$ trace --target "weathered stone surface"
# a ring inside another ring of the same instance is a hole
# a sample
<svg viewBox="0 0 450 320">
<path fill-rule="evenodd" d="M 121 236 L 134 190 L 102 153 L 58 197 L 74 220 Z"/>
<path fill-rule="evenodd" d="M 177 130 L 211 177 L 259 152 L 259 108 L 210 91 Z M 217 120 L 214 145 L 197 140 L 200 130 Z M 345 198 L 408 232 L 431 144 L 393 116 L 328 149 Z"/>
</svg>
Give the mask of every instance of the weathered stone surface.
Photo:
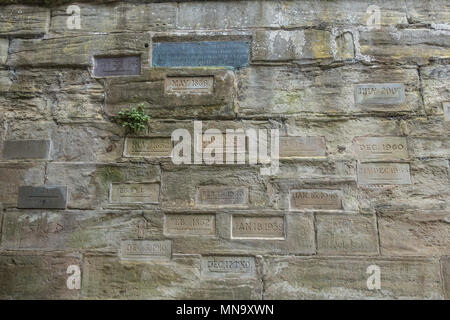
<svg viewBox="0 0 450 320">
<path fill-rule="evenodd" d="M 103 86 L 92 78 L 87 70 L 70 70 L 20 69 L 13 72 L 8 72 L 0 82 L 0 96 L 6 96 L 8 103 L 5 102 L 5 116 L 10 119 L 39 120 L 39 119 L 50 120 L 57 119 L 58 122 L 81 122 L 98 121 L 102 119 Z"/>
<path fill-rule="evenodd" d="M 271 26 L 274 22 L 270 21 L 274 17 L 264 17 L 265 4 L 256 3 L 252 1 L 239 1 L 237 2 L 220 2 L 214 3 L 208 2 L 204 3 L 194 2 L 184 2 L 179 4 L 177 27 L 180 29 L 195 30 L 208 29 L 212 30 L 223 29 L 235 29 Z"/>
<path fill-rule="evenodd" d="M 42 66 L 42 67 L 54 65 L 59 66 L 68 66 L 91 67 L 93 62 L 92 56 L 117 55 L 140 55 L 143 62 L 143 66 L 148 65 L 148 50 L 144 45 L 150 43 L 150 35 L 142 33 L 123 33 L 119 34 L 108 34 L 86 35 L 70 37 L 61 37 L 45 39 L 35 39 L 29 40 L 17 39 L 13 39 L 10 44 L 10 55 L 7 64 L 10 66 Z"/>
<path fill-rule="evenodd" d="M 83 295 L 89 298 L 123 298 L 146 299 L 261 299 L 262 286 L 260 281 L 252 278 L 244 279 L 206 279 L 200 274 L 201 266 L 201 257 L 193 255 L 174 255 L 171 261 L 156 261 L 151 264 L 142 263 L 134 264 L 121 264 L 116 257 L 100 256 L 86 256 L 84 262 Z"/>
<path fill-rule="evenodd" d="M 260 175 L 259 168 L 255 167 L 251 168 L 236 165 L 230 166 L 223 165 L 219 166 L 200 165 L 180 166 L 169 164 L 162 164 L 162 178 L 161 201 L 163 207 L 172 208 L 184 208 L 184 209 L 207 205 L 214 205 L 218 207 L 236 207 L 234 206 L 253 208 L 268 206 L 265 184 L 266 178 Z M 199 202 L 201 195 L 198 188 L 205 188 L 206 192 L 212 188 L 219 188 L 223 192 L 215 193 L 213 202 Z M 227 201 L 225 188 L 233 188 L 233 194 L 239 189 L 246 188 L 248 195 L 243 197 L 241 195 L 237 198 L 233 197 Z"/>
<path fill-rule="evenodd" d="M 400 211 L 409 210 L 414 210 L 418 211 L 425 210 L 446 210 L 448 206 L 449 192 L 449 162 L 445 159 L 431 159 L 425 160 L 416 160 L 410 163 L 411 184 L 397 185 L 373 185 L 359 186 L 361 192 L 359 195 L 360 209 L 374 212 L 374 210 L 386 209 Z"/>
<path fill-rule="evenodd" d="M 112 5 L 97 5 L 88 3 L 79 5 L 81 12 L 80 29 L 67 29 L 67 20 L 70 16 L 67 12 L 67 6 L 55 8 L 52 12 L 52 17 L 50 29 L 52 33 L 62 34 L 66 35 L 80 33 L 102 33 L 131 31 L 150 31 L 165 30 L 174 28 L 176 17 L 176 3 L 143 3 L 141 4 L 119 3 Z"/>
<path fill-rule="evenodd" d="M 450 120 L 450 102 L 444 102 L 443 105 L 444 118 L 446 122 L 449 122 Z"/>
<path fill-rule="evenodd" d="M 424 106 L 427 114 L 441 114 L 441 104 L 443 104 L 447 101 L 450 101 L 450 67 L 445 64 L 435 64 L 433 65 L 424 67 L 420 69 L 420 72 L 423 85 L 423 92 Z"/>
<path fill-rule="evenodd" d="M 333 51 L 334 57 L 335 59 L 340 60 L 345 60 L 354 59 L 355 57 L 355 42 L 353 34 L 347 31 L 337 35 L 335 38 L 336 51 L 334 53 Z"/>
<path fill-rule="evenodd" d="M 409 299 L 450 298 L 449 225 L 450 181 L 450 102 L 449 51 L 450 14 L 448 1 L 325 0 L 275 1 L 80 0 L 0 0 L 0 203 L 0 298 L 9 299 L 264 299 Z M 24 209 L 18 198 L 20 186 L 53 186 L 67 186 L 67 209 Z M 233 41 L 244 41 L 245 68 L 217 67 L 227 56 L 202 50 L 193 55 L 186 50 L 191 43 L 219 42 L 229 48 Z M 147 129 L 134 133 L 121 126 L 114 118 L 120 110 L 141 106 L 150 117 Z M 67 262 L 82 267 L 82 290 L 67 290 Z M 183 49 L 164 55 L 164 64 L 192 67 L 151 67 L 158 54 L 153 49 L 163 44 Z M 273 147 L 271 130 L 279 130 L 280 156 L 252 158 L 255 145 L 261 154 Z M 183 163 L 171 153 L 174 146 L 180 156 L 180 139 L 191 142 Z M 70 4 L 80 7 L 80 29 L 74 28 L 76 20 L 67 9 Z M 369 290 L 367 285 L 373 278 L 380 267 L 381 289 Z M 256 141 L 255 137 L 267 132 L 269 141 Z M 262 169 L 280 167 L 266 176 Z M 32 143 L 44 145 L 35 151 Z M 25 141 L 23 147 L 10 146 Z"/>
<path fill-rule="evenodd" d="M 210 236 L 194 237 L 190 234 L 167 235 L 172 241 L 172 247 L 173 253 L 215 255 L 225 255 L 284 254 L 314 254 L 316 250 L 314 235 L 314 218 L 311 213 L 297 214 L 283 214 L 279 211 L 261 210 L 223 210 L 216 210 L 216 233 L 214 237 Z M 151 220 L 152 214 L 146 213 L 146 217 Z M 247 232 L 238 229 L 242 228 L 248 228 Z"/>
<path fill-rule="evenodd" d="M 280 137 L 279 144 L 280 142 L 280 158 L 315 157 L 326 157 L 326 142 L 324 137 L 297 137 L 289 136 L 287 137 Z"/>
<path fill-rule="evenodd" d="M 47 140 L 8 140 L 4 142 L 3 149 L 3 159 L 48 159 L 50 151 L 51 141 Z"/>
<path fill-rule="evenodd" d="M 234 110 L 232 103 L 234 96 L 233 87 L 234 77 L 232 72 L 224 70 L 212 68 L 180 69 L 143 69 L 143 75 L 136 77 L 120 77 L 113 79 L 108 79 L 106 87 L 106 104 L 105 109 L 108 114 L 116 114 L 120 109 L 134 105 L 143 104 L 147 113 L 152 117 L 161 118 L 184 118 L 189 117 L 216 118 L 230 118 L 234 117 Z M 168 77 L 183 77 L 204 77 L 202 76 L 214 77 L 214 91 L 210 94 L 204 94 L 200 95 L 195 92 L 184 92 L 180 95 L 168 94 L 165 91 L 165 82 Z"/>
<path fill-rule="evenodd" d="M 356 67 L 343 67 L 323 70 L 314 68 L 310 68 L 306 70 L 293 67 L 278 67 L 256 66 L 240 71 L 241 83 L 238 89 L 239 114 L 243 116 L 278 116 L 285 117 L 297 115 L 314 114 L 341 115 L 378 113 L 382 114 L 397 113 L 404 113 L 410 115 L 414 113 L 421 113 L 422 103 L 420 96 L 418 71 L 414 69 L 403 69 L 394 67 L 387 70 L 381 67 L 368 68 Z M 406 99 L 403 104 L 379 105 L 359 105 L 355 103 L 354 91 L 356 84 L 374 82 L 404 83 Z"/>
<path fill-rule="evenodd" d="M 61 250 L 85 250 L 107 252 L 118 252 L 122 239 L 144 239 L 158 233 L 162 226 L 160 214 L 159 221 L 156 217 L 153 223 L 148 223 L 140 212 L 100 211 L 89 211 L 85 210 L 79 211 L 69 210 L 62 212 L 52 212 L 48 210 L 8 210 L 4 215 L 1 248 L 9 250 L 32 250 L 36 249 L 48 251 Z"/>
<path fill-rule="evenodd" d="M 381 0 L 375 0 L 353 1 L 349 0 L 330 2 L 308 0 L 304 1 L 292 1 L 270 2 L 267 6 L 265 15 L 270 17 L 276 21 L 282 27 L 297 27 L 327 25 L 362 25 L 366 26 L 370 15 L 368 11 L 369 6 L 374 5 L 380 9 L 380 25 L 400 25 L 407 24 L 407 17 L 405 7 L 403 3 L 395 2 L 388 2 Z"/>
<path fill-rule="evenodd" d="M 271 31 L 260 31 L 256 32 L 252 50 L 252 56 L 254 61 L 280 61 L 310 59 L 320 59 L 333 58 L 331 46 L 331 35 L 329 31 L 307 29 L 309 30 L 301 30 L 287 31 L 283 30 Z"/>
<path fill-rule="evenodd" d="M 449 236 L 450 228 L 450 215 L 446 209 L 442 210 L 415 212 L 405 212 L 393 210 L 388 210 L 382 211 L 378 220 L 380 236 L 381 252 L 384 255 L 436 256 L 450 254 L 450 240 Z"/>
<path fill-rule="evenodd" d="M 359 41 L 360 39 L 360 48 L 361 54 L 368 56 L 372 61 L 406 63 L 426 63 L 433 59 L 443 59 L 450 58 L 450 49 L 449 51 L 450 42 L 449 31 L 440 30 L 418 29 L 406 29 L 398 30 L 394 29 L 390 31 L 385 29 L 378 30 L 369 30 L 360 32 Z"/>
<path fill-rule="evenodd" d="M 33 6 L 11 5 L 13 6 L 3 6 L 0 15 L 0 36 L 30 37 L 42 36 L 47 33 L 50 20 L 50 9 Z"/>
<path fill-rule="evenodd" d="M 76 253 L 64 254 L 36 252 L 29 252 L 17 251 L 15 252 L 3 252 L 0 256 L 0 295 L 1 299 L 75 299 L 80 298 L 80 290 L 69 290 L 66 284 L 68 276 L 67 269 L 70 265 L 76 265 L 81 267 L 82 263 L 81 255 Z"/>
<path fill-rule="evenodd" d="M 5 64 L 7 59 L 9 44 L 9 39 L 4 39 L 0 38 L 0 66 Z"/>
<path fill-rule="evenodd" d="M 442 266 L 442 272 L 444 280 L 444 287 L 445 297 L 446 299 L 450 299 L 450 258 L 446 257 L 448 258 L 442 258 L 441 262 Z"/>
<path fill-rule="evenodd" d="M 439 29 L 448 30 L 450 21 L 449 17 L 450 11 L 450 5 L 447 1 L 443 0 L 433 0 L 426 2 L 419 2 L 412 0 L 407 0 L 406 3 L 408 19 L 410 23 L 417 24 L 424 24 L 431 25 L 435 29 Z"/>
<path fill-rule="evenodd" d="M 387 138 L 394 137 L 405 136 L 401 119 L 367 117 L 349 118 L 313 118 L 303 119 L 300 117 L 293 117 L 286 122 L 287 131 L 290 136 L 297 136 L 301 135 L 308 136 L 322 136 L 326 141 L 326 146 L 327 158 L 335 160 L 340 159 L 360 159 L 361 153 L 355 151 L 355 144 L 363 132 L 366 137 L 380 136 L 381 134 Z"/>
<path fill-rule="evenodd" d="M 345 299 L 442 299 L 443 295 L 440 281 L 439 262 L 435 260 L 420 259 L 368 258 L 327 258 L 285 257 L 267 257 L 265 261 L 266 270 L 264 299 L 332 299 L 336 298 Z M 380 267 L 381 285 L 381 290 L 368 290 L 367 281 L 372 273 L 366 273 L 367 268 L 372 265 Z"/>
<path fill-rule="evenodd" d="M 44 182 L 45 166 L 44 164 L 22 163 L 0 163 L 0 175 L 3 179 L 0 179 L 0 202 L 5 206 L 17 206 L 19 186 L 28 185 L 42 185 Z"/>
<path fill-rule="evenodd" d="M 68 193 L 68 208 L 78 208 L 83 209 L 92 208 L 96 208 L 100 206 L 110 206 L 114 207 L 127 206 L 155 206 L 150 204 L 135 202 L 130 203 L 110 202 L 109 194 L 112 183 L 158 183 L 160 180 L 160 172 L 159 167 L 155 165 L 134 164 L 126 165 L 128 164 L 82 163 L 62 163 L 54 162 L 47 165 L 47 172 L 48 184 L 60 184 L 64 182 L 70 186 Z M 153 195 L 152 200 L 156 200 Z"/>
<path fill-rule="evenodd" d="M 378 235 L 375 216 L 351 215 L 316 215 L 317 238 L 318 254 L 337 255 L 378 255 Z"/>
<path fill-rule="evenodd" d="M 65 209 L 67 205 L 67 186 L 21 186 L 18 191 L 19 195 L 18 204 L 18 208 L 31 209 Z"/>
</svg>

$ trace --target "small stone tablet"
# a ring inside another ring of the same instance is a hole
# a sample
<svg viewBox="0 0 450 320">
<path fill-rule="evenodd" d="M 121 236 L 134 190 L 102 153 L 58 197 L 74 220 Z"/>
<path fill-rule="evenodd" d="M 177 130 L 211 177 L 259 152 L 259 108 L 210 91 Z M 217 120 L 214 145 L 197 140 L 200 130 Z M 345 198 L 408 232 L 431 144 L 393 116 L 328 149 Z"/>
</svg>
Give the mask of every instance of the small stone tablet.
<svg viewBox="0 0 450 320">
<path fill-rule="evenodd" d="M 160 187 L 159 183 L 112 183 L 110 191 L 110 203 L 159 203 L 159 195 Z"/>
<path fill-rule="evenodd" d="M 18 207 L 25 209 L 66 209 L 67 201 L 67 186 L 43 186 L 39 187 L 27 186 L 19 187 L 19 192 Z"/>
<path fill-rule="evenodd" d="M 197 195 L 196 199 L 198 205 L 203 206 L 243 206 L 248 204 L 248 187 L 239 187 L 217 186 L 202 186 L 197 189 Z"/>
<path fill-rule="evenodd" d="M 444 117 L 445 121 L 449 122 L 450 120 L 450 102 L 445 102 L 443 103 L 443 107 Z"/>
<path fill-rule="evenodd" d="M 290 193 L 290 208 L 293 210 L 300 209 L 311 209 L 334 210 L 338 210 L 342 209 L 342 205 L 341 192 L 337 190 L 309 190 L 292 190 Z"/>
<path fill-rule="evenodd" d="M 170 137 L 138 137 L 132 138 L 130 137 L 125 139 L 124 154 L 125 157 L 169 157 L 171 153 L 172 149 L 172 142 Z"/>
<path fill-rule="evenodd" d="M 50 147 L 51 143 L 50 140 L 7 140 L 4 142 L 3 155 L 4 159 L 49 159 Z"/>
<path fill-rule="evenodd" d="M 136 75 L 140 75 L 141 65 L 141 60 L 140 56 L 120 56 L 116 57 L 94 57 L 94 74 L 96 77 L 119 76 Z"/>
<path fill-rule="evenodd" d="M 138 261 L 142 261 L 154 259 L 170 259 L 172 251 L 171 246 L 171 240 L 123 240 L 121 243 L 120 251 L 119 253 L 122 260 Z"/>
<path fill-rule="evenodd" d="M 165 80 L 165 93 L 170 94 L 177 94 L 181 95 L 186 94 L 213 94 L 214 76 L 203 76 L 201 77 L 167 77 Z"/>
<path fill-rule="evenodd" d="M 292 136 L 288 137 L 280 137 L 280 157 L 283 158 L 310 157 L 326 157 L 326 145 L 325 138 L 320 136 L 314 137 L 297 137 Z"/>
<path fill-rule="evenodd" d="M 409 164 L 405 163 L 359 163 L 357 169 L 358 183 L 362 185 L 394 185 L 411 184 L 410 169 Z"/>
<path fill-rule="evenodd" d="M 358 159 L 386 160 L 394 160 L 407 159 L 408 157 L 407 142 L 405 137 L 356 137 L 354 140 L 354 147 L 356 155 Z"/>
<path fill-rule="evenodd" d="M 167 214 L 165 217 L 165 233 L 168 235 L 210 235 L 210 236 L 215 235 L 216 231 L 215 218 L 215 214 Z"/>
<path fill-rule="evenodd" d="M 285 239 L 285 220 L 283 216 L 249 216 L 233 215 L 232 218 L 232 238 L 261 239 Z"/>
<path fill-rule="evenodd" d="M 240 277 L 243 276 L 252 276 L 256 274 L 256 265 L 254 257 L 226 256 L 203 256 L 202 259 L 202 274 L 206 276 L 219 276 L 217 277 L 230 276 L 235 275 Z"/>
<path fill-rule="evenodd" d="M 356 85 L 355 90 L 355 100 L 356 104 L 363 105 L 394 105 L 401 104 L 405 103 L 405 89 L 403 84 L 397 83 L 369 83 L 367 84 L 360 84 Z"/>
</svg>

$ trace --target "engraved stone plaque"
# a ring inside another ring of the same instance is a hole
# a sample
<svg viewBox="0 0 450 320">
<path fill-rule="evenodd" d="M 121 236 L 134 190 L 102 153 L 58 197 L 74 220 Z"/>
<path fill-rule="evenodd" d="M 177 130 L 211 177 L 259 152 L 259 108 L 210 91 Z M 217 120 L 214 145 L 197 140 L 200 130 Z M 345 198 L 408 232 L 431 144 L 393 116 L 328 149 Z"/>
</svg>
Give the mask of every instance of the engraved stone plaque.
<svg viewBox="0 0 450 320">
<path fill-rule="evenodd" d="M 240 132 L 236 132 L 233 134 L 228 134 L 230 135 L 222 134 L 221 136 L 222 142 L 221 144 L 215 141 L 217 137 L 213 134 L 205 133 L 202 135 L 202 139 L 197 139 L 197 145 L 195 151 L 200 154 L 204 152 L 206 148 L 215 148 L 216 151 L 220 152 L 220 148 L 221 148 L 223 155 L 223 160 L 225 163 L 227 155 L 231 156 L 237 154 L 241 155 L 245 154 L 248 150 L 248 140 L 245 133 Z M 216 142 L 220 147 L 216 148 Z M 228 135 L 229 140 L 228 142 L 227 139 Z"/>
<path fill-rule="evenodd" d="M 450 102 L 445 102 L 443 103 L 443 107 L 444 117 L 445 121 L 449 122 L 450 120 Z"/>
<path fill-rule="evenodd" d="M 280 157 L 283 158 L 310 157 L 326 157 L 326 143 L 324 137 L 316 136 L 318 137 L 280 137 Z"/>
<path fill-rule="evenodd" d="M 124 240 L 121 242 L 120 253 L 120 258 L 123 260 L 127 260 L 138 261 L 154 259 L 166 259 L 171 257 L 171 240 Z"/>
<path fill-rule="evenodd" d="M 165 93 L 172 94 L 212 94 L 214 85 L 214 76 L 202 76 L 200 77 L 167 77 L 165 80 Z"/>
<path fill-rule="evenodd" d="M 358 159 L 388 160 L 392 160 L 407 159 L 408 157 L 407 142 L 405 137 L 355 137 L 354 142 L 354 146 L 356 155 Z"/>
<path fill-rule="evenodd" d="M 185 67 L 208 66 L 215 66 L 232 67 L 237 68 L 249 66 L 249 41 L 202 41 L 200 42 L 161 42 L 153 44 L 153 60 L 152 65 L 155 67 Z"/>
<path fill-rule="evenodd" d="M 215 218 L 215 214 L 166 214 L 165 219 L 165 233 L 168 235 L 215 235 L 216 231 Z"/>
<path fill-rule="evenodd" d="M 198 205 L 203 206 L 244 206 L 248 204 L 248 187 L 238 187 L 216 186 L 202 186 L 197 189 L 196 201 Z"/>
<path fill-rule="evenodd" d="M 67 204 L 67 186 L 43 186 L 39 187 L 27 186 L 20 186 L 19 189 L 18 208 L 41 209 L 65 209 Z"/>
<path fill-rule="evenodd" d="M 126 138 L 124 149 L 124 157 L 169 157 L 171 153 L 172 149 L 172 142 L 170 137 L 150 137 L 140 138 L 137 137 L 133 138 Z"/>
<path fill-rule="evenodd" d="M 285 239 L 285 218 L 282 216 L 250 216 L 232 215 L 232 238 L 239 239 L 277 239 L 281 240 Z"/>
<path fill-rule="evenodd" d="M 4 140 L 3 157 L 5 159 L 49 159 L 50 146 L 51 144 L 50 140 Z"/>
<path fill-rule="evenodd" d="M 112 183 L 110 189 L 110 203 L 159 203 L 159 195 L 160 187 L 159 183 Z"/>
<path fill-rule="evenodd" d="M 139 75 L 141 70 L 141 60 L 140 56 L 118 56 L 116 57 L 94 57 L 94 75 L 98 77 L 116 76 Z"/>
<path fill-rule="evenodd" d="M 384 105 L 401 104 L 405 103 L 405 89 L 403 84 L 397 83 L 370 83 L 366 84 L 362 84 L 356 85 L 355 90 L 355 102 L 360 105 Z"/>
<path fill-rule="evenodd" d="M 255 257 L 225 256 L 203 256 L 202 259 L 202 274 L 206 276 L 219 276 L 217 277 L 236 275 L 240 277 L 243 276 L 253 276 L 256 274 L 256 270 Z"/>
<path fill-rule="evenodd" d="M 389 185 L 394 184 L 411 184 L 410 169 L 409 164 L 405 163 L 359 163 L 357 169 L 358 183 L 370 185 L 375 184 L 385 184 Z"/>
<path fill-rule="evenodd" d="M 308 189 L 306 190 L 291 190 L 290 195 L 290 208 L 295 210 L 296 209 L 313 209 L 338 210 L 342 209 L 342 205 L 341 192 L 337 190 L 314 190 Z"/>
</svg>

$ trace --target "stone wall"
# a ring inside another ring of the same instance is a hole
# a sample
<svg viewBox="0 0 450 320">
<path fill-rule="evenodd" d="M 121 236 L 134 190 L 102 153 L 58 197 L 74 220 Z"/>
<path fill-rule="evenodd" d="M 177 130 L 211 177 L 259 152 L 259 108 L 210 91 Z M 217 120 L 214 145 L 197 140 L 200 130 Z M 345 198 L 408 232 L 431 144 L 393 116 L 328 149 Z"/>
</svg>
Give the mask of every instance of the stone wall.
<svg viewBox="0 0 450 320">
<path fill-rule="evenodd" d="M 450 4 L 447 0 L 219 1 L 40 1 L 0 0 L 0 16 L 0 280 L 0 299 L 44 298 L 233 299 L 302 299 L 353 298 L 395 299 L 404 298 L 433 299 L 450 298 L 449 124 L 450 116 Z M 281 158 L 278 172 L 264 176 L 259 170 L 267 164 L 174 164 L 170 156 L 172 131 L 181 128 L 193 132 L 194 120 L 202 121 L 203 129 L 279 129 Z M 209 66 L 187 67 L 152 67 L 155 44 L 189 41 L 234 41 L 249 45 L 249 65 L 231 68 Z M 121 109 L 143 104 L 151 119 L 148 131 L 131 135 L 110 119 Z M 140 57 L 133 74 L 114 75 L 95 71 L 99 57 Z M 168 80 L 205 80 L 201 89 L 168 87 Z M 80 7 L 80 28 L 76 28 L 75 11 L 67 11 L 69 4 Z M 378 288 L 375 280 L 379 272 L 381 282 Z M 379 9 L 380 20 L 372 19 Z M 79 267 L 81 286 L 77 283 Z"/>
</svg>

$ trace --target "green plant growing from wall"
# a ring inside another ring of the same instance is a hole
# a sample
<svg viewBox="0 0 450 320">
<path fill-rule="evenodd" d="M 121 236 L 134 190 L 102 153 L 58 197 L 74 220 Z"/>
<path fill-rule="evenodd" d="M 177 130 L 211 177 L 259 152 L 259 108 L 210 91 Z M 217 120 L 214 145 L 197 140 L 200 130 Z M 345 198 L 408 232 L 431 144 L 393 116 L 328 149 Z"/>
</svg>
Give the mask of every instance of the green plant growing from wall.
<svg viewBox="0 0 450 320">
<path fill-rule="evenodd" d="M 136 133 L 143 130 L 147 128 L 150 117 L 144 113 L 144 109 L 142 104 L 135 108 L 129 109 L 122 109 L 115 118 L 115 121 L 123 127 L 132 132 Z"/>
</svg>

